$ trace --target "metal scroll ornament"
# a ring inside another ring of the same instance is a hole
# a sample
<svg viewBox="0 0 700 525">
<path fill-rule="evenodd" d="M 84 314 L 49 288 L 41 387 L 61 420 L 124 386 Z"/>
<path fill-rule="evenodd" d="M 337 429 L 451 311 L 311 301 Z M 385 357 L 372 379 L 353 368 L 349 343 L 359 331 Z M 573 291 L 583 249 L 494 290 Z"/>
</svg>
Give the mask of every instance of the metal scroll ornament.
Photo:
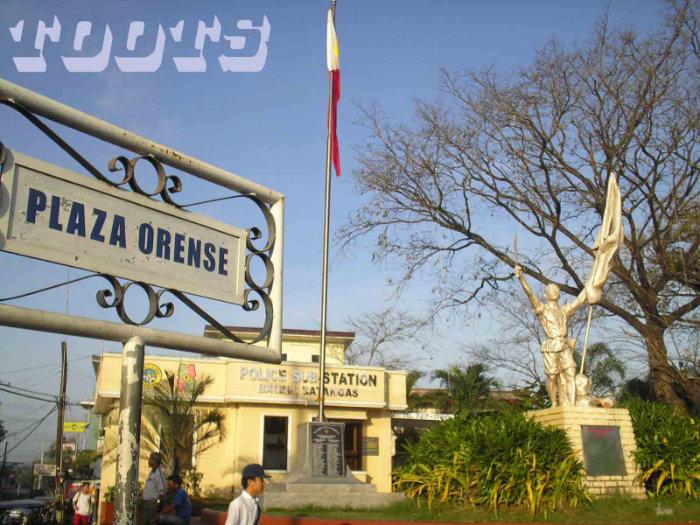
<svg viewBox="0 0 700 525">
<path fill-rule="evenodd" d="M 123 171 L 124 175 L 121 181 L 116 183 L 104 177 L 104 181 L 116 187 L 126 184 L 136 193 L 140 194 L 149 198 L 159 195 L 163 201 L 180 209 L 181 206 L 172 199 L 171 194 L 182 192 L 182 184 L 180 178 L 175 175 L 166 175 L 162 163 L 157 159 L 151 155 L 133 157 L 131 160 L 121 155 L 110 160 L 108 164 L 108 170 L 113 173 Z M 155 190 L 151 192 L 144 190 L 138 183 L 135 173 L 137 163 L 142 160 L 152 166 L 155 171 L 157 178 L 157 182 Z"/>
<path fill-rule="evenodd" d="M 265 245 L 259 249 L 254 242 L 263 237 L 262 231 L 256 227 L 249 228 L 246 242 L 247 254 L 245 262 L 245 282 L 247 286 L 244 292 L 244 301 L 242 308 L 246 311 L 257 311 L 262 301 L 265 312 L 265 319 L 260 332 L 251 340 L 243 340 L 234 334 L 182 292 L 174 289 L 155 289 L 149 284 L 136 281 L 128 281 L 124 285 L 115 277 L 104 274 L 99 275 L 109 282 L 112 288 L 98 291 L 96 299 L 101 308 L 115 308 L 119 317 L 124 323 L 141 326 L 149 323 L 154 319 L 171 317 L 174 312 L 174 303 L 161 301 L 164 293 L 170 293 L 198 315 L 218 330 L 227 338 L 237 342 L 251 344 L 263 340 L 269 340 L 273 316 L 273 306 L 269 295 L 274 279 L 274 268 L 269 255 L 274 247 L 276 234 L 274 220 L 267 206 L 259 199 L 253 195 L 240 195 L 231 198 L 247 198 L 256 204 L 262 212 L 266 220 L 268 236 Z M 148 303 L 148 312 L 139 322 L 127 314 L 125 302 L 127 292 L 133 285 L 145 292 Z M 263 263 L 265 270 L 264 281 L 256 282 L 251 270 L 255 257 Z"/>
<path fill-rule="evenodd" d="M 103 308 L 115 308 L 119 317 L 124 323 L 134 325 L 141 326 L 149 323 L 155 318 L 166 318 L 172 316 L 174 309 L 173 303 L 169 302 L 160 304 L 161 296 L 168 290 L 162 289 L 156 292 L 151 286 L 142 282 L 129 281 L 123 286 L 118 279 L 112 276 L 101 274 L 99 275 L 106 279 L 112 287 L 112 290 L 106 289 L 98 291 L 96 298 L 99 305 Z M 131 286 L 136 286 L 145 292 L 149 303 L 149 308 L 145 317 L 140 321 L 135 321 L 126 313 L 125 300 L 126 293 Z"/>
<path fill-rule="evenodd" d="M 114 308 L 122 321 L 127 324 L 143 326 L 158 318 L 169 318 L 174 312 L 174 303 L 163 302 L 162 295 L 169 292 L 222 333 L 226 338 L 238 342 L 251 344 L 266 339 L 269 343 L 273 314 L 272 302 L 269 296 L 273 282 L 274 270 L 270 257 L 275 243 L 275 221 L 267 205 L 253 194 L 229 196 L 200 203 L 236 198 L 246 198 L 256 204 L 265 218 L 268 236 L 265 245 L 259 249 L 254 243 L 264 236 L 258 227 L 249 227 L 246 241 L 245 284 L 243 310 L 248 311 L 258 310 L 262 302 L 265 309 L 265 319 L 261 331 L 251 340 L 245 341 L 236 336 L 183 293 L 173 289 L 156 289 L 147 283 L 127 280 L 124 284 L 114 276 L 103 274 L 95 274 L 107 280 L 111 288 L 103 289 L 96 293 L 97 303 L 103 308 Z M 114 187 L 122 187 L 126 185 L 134 192 L 152 199 L 158 196 L 166 203 L 181 209 L 194 205 L 182 205 L 175 202 L 172 196 L 181 192 L 183 188 L 181 180 L 177 175 L 166 175 L 162 162 L 153 155 L 140 155 L 130 159 L 124 156 L 113 157 L 107 164 L 109 173 L 124 173 L 120 181 L 114 181 L 100 171 L 44 122 L 25 107 L 10 98 L 0 98 L 0 104 L 8 106 L 22 115 L 70 156 L 95 178 Z M 145 293 L 148 301 L 148 311 L 140 321 L 127 314 L 125 301 L 128 291 L 133 288 L 139 289 Z M 153 168 L 157 179 L 155 188 L 150 192 L 137 180 L 136 166 L 143 161 Z M 257 282 L 251 272 L 252 263 L 257 257 L 265 267 L 265 276 L 262 282 Z"/>
</svg>

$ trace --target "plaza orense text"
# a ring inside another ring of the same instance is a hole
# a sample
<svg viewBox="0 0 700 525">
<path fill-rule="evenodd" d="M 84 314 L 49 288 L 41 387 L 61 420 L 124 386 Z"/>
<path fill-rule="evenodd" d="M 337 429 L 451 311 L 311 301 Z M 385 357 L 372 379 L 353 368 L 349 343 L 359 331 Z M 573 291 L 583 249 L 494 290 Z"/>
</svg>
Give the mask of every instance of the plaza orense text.
<svg viewBox="0 0 700 525">
<path fill-rule="evenodd" d="M 127 245 L 126 217 L 115 213 L 110 217 L 106 211 L 93 207 L 90 214 L 86 216 L 86 207 L 82 202 L 71 201 L 68 217 L 61 217 L 62 197 L 50 195 L 50 201 L 45 192 L 29 187 L 25 219 L 27 223 L 36 224 L 36 217 L 47 210 L 47 204 L 50 202 L 49 221 L 48 227 L 53 230 L 90 239 L 94 241 L 125 249 Z M 224 276 L 228 275 L 228 249 L 213 244 L 178 233 L 173 234 L 167 229 L 151 225 L 148 221 L 139 224 L 137 244 L 139 251 L 146 256 L 154 253 L 159 258 L 196 268 L 202 267 L 205 271 L 217 273 Z"/>
</svg>

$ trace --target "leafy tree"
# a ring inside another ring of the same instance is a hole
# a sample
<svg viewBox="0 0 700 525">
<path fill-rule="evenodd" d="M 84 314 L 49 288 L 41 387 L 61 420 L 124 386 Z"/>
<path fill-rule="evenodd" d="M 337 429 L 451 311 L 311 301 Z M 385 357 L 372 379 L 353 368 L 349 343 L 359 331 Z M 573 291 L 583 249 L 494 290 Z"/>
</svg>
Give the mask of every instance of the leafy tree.
<svg viewBox="0 0 700 525">
<path fill-rule="evenodd" d="M 179 388 L 177 377 L 171 372 L 166 372 L 164 380 L 144 398 L 143 415 L 146 423 L 142 428 L 142 436 L 147 450 L 160 452 L 164 463 L 173 473 L 191 469 L 192 465 L 191 458 L 202 453 L 224 439 L 226 435 L 225 413 L 217 408 L 202 407 L 198 400 L 215 380 L 208 376 L 188 382 L 183 390 Z"/>
<path fill-rule="evenodd" d="M 449 409 L 458 413 L 485 407 L 491 403 L 491 392 L 499 386 L 497 380 L 486 375 L 487 367 L 481 363 L 476 363 L 463 368 L 456 365 L 451 366 L 445 369 L 441 369 L 433 371 L 433 378 L 438 379 L 446 389 L 445 409 Z"/>
<path fill-rule="evenodd" d="M 83 450 L 76 454 L 75 455 L 71 463 L 71 469 L 74 478 L 87 478 L 92 477 L 94 473 L 94 469 L 92 465 L 99 456 L 96 450 Z"/>
<path fill-rule="evenodd" d="M 590 345 L 587 351 L 585 367 L 584 373 L 590 378 L 592 386 L 592 394 L 600 396 L 606 396 L 614 394 L 615 390 L 621 385 L 625 378 L 626 374 L 626 367 L 622 360 L 617 357 L 605 343 L 598 342 Z M 580 356 L 577 360 L 580 364 Z"/>
<path fill-rule="evenodd" d="M 650 402 L 656 401 L 650 381 L 648 377 L 644 378 L 631 378 L 623 384 L 618 395 L 618 401 L 623 402 L 636 398 Z"/>
<path fill-rule="evenodd" d="M 413 411 L 424 406 L 421 396 L 416 394 L 414 390 L 418 382 L 424 375 L 423 371 L 415 370 L 411 370 L 407 372 L 406 381 L 406 396 L 408 408 L 408 411 Z"/>
<path fill-rule="evenodd" d="M 462 74 L 442 73 L 443 99 L 437 103 L 418 101 L 412 123 L 391 124 L 376 107 L 365 109 L 365 122 L 371 137 L 358 150 L 360 167 L 355 174 L 360 191 L 372 196 L 338 233 L 344 246 L 369 235 L 376 240 L 375 260 L 397 259 L 402 265 L 401 287 L 417 275 L 432 276 L 437 307 L 463 307 L 481 296 L 483 291 L 508 287 L 516 257 L 501 233 L 508 230 L 524 233 L 527 250 L 518 255 L 526 274 L 544 285 L 554 281 L 566 295 L 576 296 L 584 286 L 594 255 L 592 247 L 604 211 L 607 175 L 617 171 L 623 202 L 624 246 L 614 258 L 608 288 L 598 307 L 627 324 L 645 344 L 654 394 L 666 403 L 683 404 L 699 398 L 700 383 L 680 371 L 668 356 L 666 337 L 673 329 L 698 329 L 697 312 L 700 302 L 700 45 L 697 3 L 687 0 L 672 4 L 664 24 L 643 38 L 629 31 L 613 31 L 603 19 L 588 42 L 567 48 L 553 41 L 538 51 L 532 64 L 503 79 L 492 70 Z"/>
</svg>

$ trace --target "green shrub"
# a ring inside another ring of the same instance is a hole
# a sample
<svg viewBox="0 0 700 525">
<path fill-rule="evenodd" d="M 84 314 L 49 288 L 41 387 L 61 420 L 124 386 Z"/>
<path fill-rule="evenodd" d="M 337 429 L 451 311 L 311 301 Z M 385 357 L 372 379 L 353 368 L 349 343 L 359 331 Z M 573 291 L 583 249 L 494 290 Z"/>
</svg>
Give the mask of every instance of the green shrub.
<svg viewBox="0 0 700 525">
<path fill-rule="evenodd" d="M 640 476 L 650 494 L 676 496 L 695 499 L 700 497 L 700 423 L 680 410 L 668 405 L 653 403 L 637 399 L 632 399 L 625 402 L 631 416 L 637 444 L 635 458 L 640 471 Z"/>
<path fill-rule="evenodd" d="M 560 429 L 545 427 L 525 418 L 521 413 L 510 412 L 481 416 L 456 417 L 423 434 L 419 442 L 406 447 L 408 461 L 395 472 L 397 489 L 403 491 L 410 497 L 427 500 L 429 506 L 436 502 L 453 501 L 471 506 L 484 505 L 496 511 L 502 506 L 519 506 L 527 508 L 531 515 L 567 506 L 573 507 L 582 499 L 588 499 L 582 484 L 582 465 L 577 461 L 564 432 Z"/>
</svg>

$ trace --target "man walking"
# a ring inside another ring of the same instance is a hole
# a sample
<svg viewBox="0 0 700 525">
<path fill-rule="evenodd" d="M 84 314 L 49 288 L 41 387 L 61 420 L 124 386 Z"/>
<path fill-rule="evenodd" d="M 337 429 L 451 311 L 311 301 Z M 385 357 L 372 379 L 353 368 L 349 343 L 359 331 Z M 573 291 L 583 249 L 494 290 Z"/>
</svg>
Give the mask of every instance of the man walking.
<svg viewBox="0 0 700 525">
<path fill-rule="evenodd" d="M 143 498 L 144 502 L 143 515 L 145 525 L 152 525 L 161 503 L 166 492 L 166 478 L 165 473 L 161 464 L 161 455 L 158 453 L 153 453 L 149 455 L 148 464 L 151 469 L 146 480 L 143 491 Z"/>
<path fill-rule="evenodd" d="M 72 499 L 72 503 L 74 511 L 74 525 L 90 525 L 90 519 L 92 510 L 93 498 L 90 492 L 90 486 L 88 482 L 83 482 L 79 491 L 74 496 Z"/>
<path fill-rule="evenodd" d="M 243 490 L 241 494 L 231 502 L 229 506 L 225 525 L 259 525 L 261 512 L 258 497 L 264 490 L 265 479 L 271 477 L 266 475 L 262 466 L 258 464 L 250 464 L 245 466 L 242 472 L 242 484 Z"/>
</svg>

